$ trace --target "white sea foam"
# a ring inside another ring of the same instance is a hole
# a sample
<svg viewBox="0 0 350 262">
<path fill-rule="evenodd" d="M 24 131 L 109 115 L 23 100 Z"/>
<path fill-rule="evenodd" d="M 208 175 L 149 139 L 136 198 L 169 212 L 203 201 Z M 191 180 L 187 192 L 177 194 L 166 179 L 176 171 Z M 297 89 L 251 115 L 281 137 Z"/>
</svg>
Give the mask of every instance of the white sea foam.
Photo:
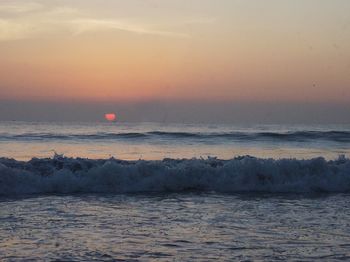
<svg viewBox="0 0 350 262">
<path fill-rule="evenodd" d="M 350 192 L 350 159 L 340 156 L 337 160 L 327 161 L 323 157 L 307 160 L 285 159 L 276 160 L 272 159 L 261 159 L 248 156 L 240 157 L 229 160 L 220 160 L 215 158 L 201 159 L 166 159 L 159 161 L 123 161 L 115 159 L 95 160 L 76 158 L 68 158 L 56 155 L 53 159 L 33 159 L 27 162 L 23 162 L 5 158 L 0 159 L 0 195 L 6 196 L 20 194 L 65 193 L 122 193 L 145 192 L 181 192 L 191 190 L 203 192 L 209 192 L 213 191 L 225 193 L 246 192 Z"/>
</svg>

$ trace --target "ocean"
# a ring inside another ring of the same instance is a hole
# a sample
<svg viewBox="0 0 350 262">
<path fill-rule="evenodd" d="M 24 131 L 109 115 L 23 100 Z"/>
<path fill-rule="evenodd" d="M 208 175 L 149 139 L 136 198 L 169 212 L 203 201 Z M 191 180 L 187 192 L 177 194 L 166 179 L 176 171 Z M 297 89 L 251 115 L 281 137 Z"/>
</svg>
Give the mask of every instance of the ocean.
<svg viewBox="0 0 350 262">
<path fill-rule="evenodd" d="M 350 125 L 245 125 L 100 122 L 92 123 L 49 123 L 12 121 L 0 123 L 0 261 L 153 261 L 230 261 L 234 260 L 263 261 L 292 260 L 296 261 L 333 260 L 350 260 Z"/>
</svg>

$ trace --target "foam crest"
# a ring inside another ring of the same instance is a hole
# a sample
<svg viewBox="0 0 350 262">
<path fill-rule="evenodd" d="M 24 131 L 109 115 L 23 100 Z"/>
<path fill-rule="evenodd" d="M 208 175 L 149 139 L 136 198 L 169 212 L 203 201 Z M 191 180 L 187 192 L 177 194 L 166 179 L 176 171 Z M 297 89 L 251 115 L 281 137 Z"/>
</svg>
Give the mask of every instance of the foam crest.
<svg viewBox="0 0 350 262">
<path fill-rule="evenodd" d="M 96 160 L 77 158 L 69 158 L 57 155 L 53 158 L 41 159 L 35 158 L 27 162 L 4 158 L 0 158 L 0 195 L 4 196 L 24 194 L 77 193 L 104 193 L 167 192 L 180 192 L 189 191 L 229 193 L 242 192 L 287 192 L 291 193 L 302 192 L 350 192 L 350 160 L 342 156 L 335 160 L 328 161 L 321 157 L 308 160 L 286 159 L 263 159 L 247 156 L 238 157 L 230 160 L 220 160 L 215 158 L 201 159 L 167 159 L 156 161 L 124 161 L 112 158 Z"/>
</svg>

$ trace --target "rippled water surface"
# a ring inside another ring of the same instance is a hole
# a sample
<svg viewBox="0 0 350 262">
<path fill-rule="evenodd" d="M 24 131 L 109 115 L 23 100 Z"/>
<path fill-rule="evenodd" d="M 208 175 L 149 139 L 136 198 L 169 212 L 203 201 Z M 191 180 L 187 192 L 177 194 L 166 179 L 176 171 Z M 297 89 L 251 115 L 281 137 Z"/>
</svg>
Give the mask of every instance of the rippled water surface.
<svg viewBox="0 0 350 262">
<path fill-rule="evenodd" d="M 28 160 L 34 157 L 52 157 L 54 152 L 72 157 L 107 158 L 112 156 L 116 158 L 132 160 L 143 159 L 184 158 L 215 156 L 224 159 L 228 159 L 241 155 L 252 155 L 257 157 L 288 158 L 303 158 L 324 157 L 331 160 L 341 154 L 350 155 L 350 125 L 252 125 L 200 124 L 142 123 L 127 123 L 123 122 L 107 123 L 64 123 L 20 122 L 14 121 L 12 122 L 0 122 L 0 157 L 11 157 L 21 160 Z"/>
<path fill-rule="evenodd" d="M 156 259 L 160 261 L 223 260 L 291 260 L 350 260 L 350 196 L 342 194 L 334 195 L 227 195 L 186 193 L 184 194 L 150 195 L 102 195 L 40 196 L 29 198 L 1 198 L 0 203 L 0 234 L 2 239 L 0 243 L 0 255 L 4 261 L 19 260 L 61 260 L 110 261 L 119 259 L 132 261 Z"/>
</svg>

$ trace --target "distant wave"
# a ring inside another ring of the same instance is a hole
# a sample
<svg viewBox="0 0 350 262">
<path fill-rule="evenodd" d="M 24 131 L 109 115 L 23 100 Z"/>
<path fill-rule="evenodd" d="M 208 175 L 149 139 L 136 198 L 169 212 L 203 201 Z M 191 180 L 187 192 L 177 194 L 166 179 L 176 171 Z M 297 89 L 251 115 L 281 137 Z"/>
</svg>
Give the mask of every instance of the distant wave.
<svg viewBox="0 0 350 262">
<path fill-rule="evenodd" d="M 174 132 L 152 131 L 141 133 L 137 132 L 127 133 L 105 133 L 103 132 L 91 134 L 74 134 L 32 133 L 16 134 L 16 135 L 4 133 L 0 135 L 0 140 L 36 140 L 34 141 L 43 140 L 108 140 L 153 139 L 190 139 L 194 140 L 199 139 L 217 139 L 237 141 L 245 141 L 249 140 L 256 141 L 272 140 L 277 141 L 306 141 L 319 140 L 339 142 L 350 142 L 350 131 L 306 131 L 284 132 L 213 132 L 209 133 L 199 132 Z"/>
<path fill-rule="evenodd" d="M 34 158 L 27 162 L 4 158 L 0 158 L 0 195 L 4 196 L 30 194 L 71 193 L 102 193 L 163 192 L 181 192 L 188 191 L 229 193 L 240 192 L 268 192 L 272 193 L 279 192 L 350 192 L 350 160 L 342 156 L 335 160 L 327 161 L 323 157 L 307 160 L 285 159 L 263 159 L 247 156 L 239 157 L 229 160 L 220 160 L 215 158 L 201 159 L 167 159 L 156 161 L 123 161 L 112 158 L 108 159 L 93 160 L 80 158 L 68 158 L 57 155 L 53 158 L 40 159 Z"/>
</svg>

